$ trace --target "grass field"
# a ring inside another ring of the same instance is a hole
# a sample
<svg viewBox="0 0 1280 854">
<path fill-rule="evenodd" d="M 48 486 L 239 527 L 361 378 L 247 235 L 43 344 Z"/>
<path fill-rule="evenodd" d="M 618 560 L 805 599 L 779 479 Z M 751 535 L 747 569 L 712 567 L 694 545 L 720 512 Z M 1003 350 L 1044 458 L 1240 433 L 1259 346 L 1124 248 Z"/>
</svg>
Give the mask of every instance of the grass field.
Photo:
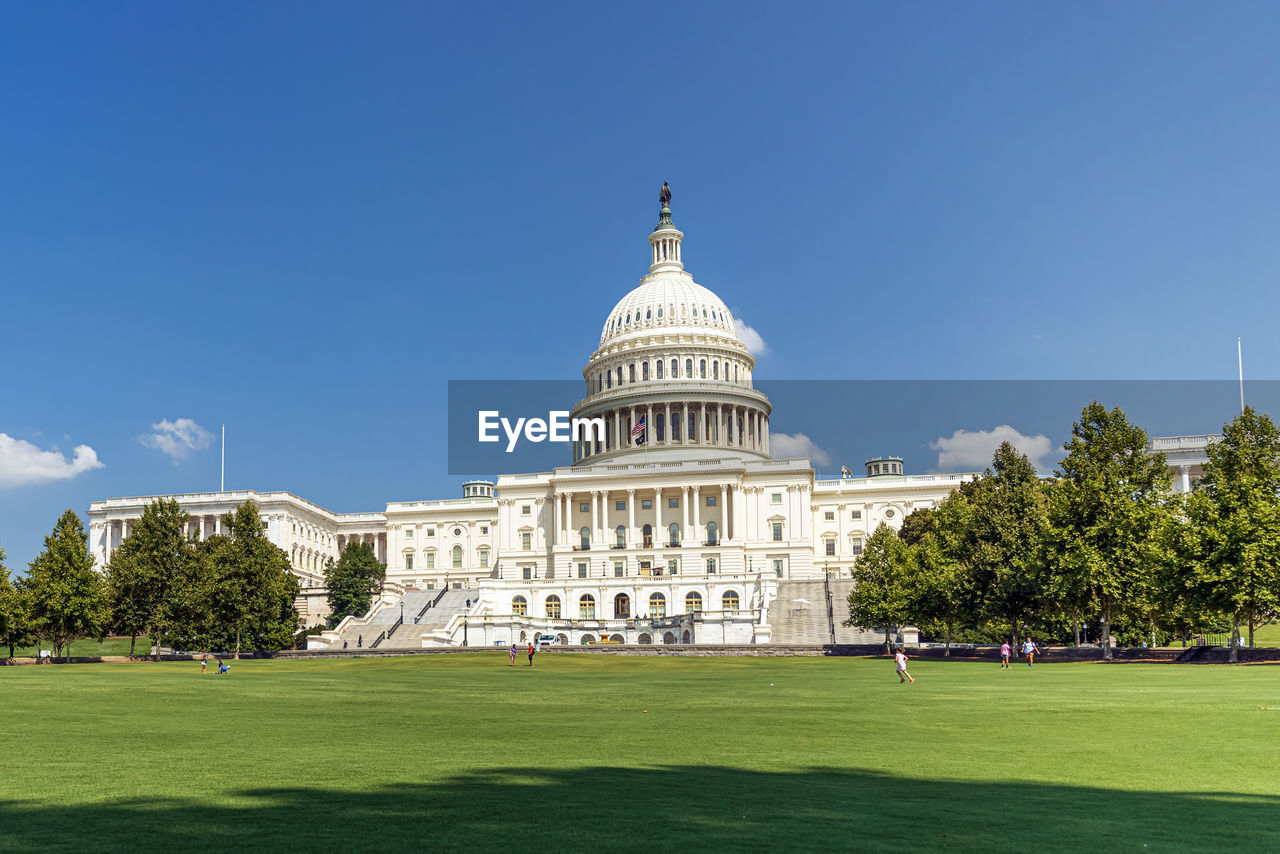
<svg viewBox="0 0 1280 854">
<path fill-rule="evenodd" d="M 109 637 L 100 642 L 92 639 L 78 640 L 71 644 L 71 656 L 79 657 L 128 656 L 130 647 L 130 637 Z M 15 648 L 15 657 L 35 657 L 39 648 L 51 649 L 47 642 L 42 645 L 19 646 Z M 144 636 L 136 640 L 135 655 L 146 655 L 150 649 L 150 640 Z M 0 655 L 7 655 L 8 651 L 6 646 Z"/>
<path fill-rule="evenodd" d="M 228 676 L 200 675 L 196 663 L 0 667 L 6 737 L 0 768 L 0 851 L 212 850 L 367 851 L 419 850 L 648 852 L 657 850 L 1058 851 L 1263 851 L 1280 849 L 1280 668 L 1046 663 L 1002 672 L 992 663 L 913 661 L 917 685 L 900 686 L 885 660 L 825 658 L 643 658 L 543 653 L 536 668 L 508 667 L 503 653 L 384 659 L 235 662 Z"/>
</svg>

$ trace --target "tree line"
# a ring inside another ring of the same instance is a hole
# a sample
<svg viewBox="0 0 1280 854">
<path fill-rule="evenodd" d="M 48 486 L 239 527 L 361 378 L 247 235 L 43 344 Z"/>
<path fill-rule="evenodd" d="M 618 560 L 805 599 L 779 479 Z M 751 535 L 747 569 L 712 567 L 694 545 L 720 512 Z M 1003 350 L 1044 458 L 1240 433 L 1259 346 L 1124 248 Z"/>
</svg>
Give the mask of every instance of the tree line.
<svg viewBox="0 0 1280 854">
<path fill-rule="evenodd" d="M 1133 646 L 1148 640 L 1154 645 L 1204 632 L 1230 632 L 1230 660 L 1235 661 L 1244 626 L 1253 645 L 1253 629 L 1280 615 L 1280 432 L 1268 416 L 1247 408 L 1223 428 L 1222 439 L 1208 445 L 1205 471 L 1189 495 L 1173 493 L 1165 456 L 1148 451 L 1148 435 L 1119 408 L 1107 409 L 1096 401 L 1083 408 L 1054 477 L 1040 478 L 1028 458 L 1006 441 L 996 450 L 991 467 L 932 508 L 911 512 L 898 532 L 882 524 L 869 538 L 855 569 L 847 625 L 884 626 L 888 646 L 892 630 L 911 623 L 948 645 L 959 640 L 985 642 L 1035 636 L 1079 644 L 1091 625 L 1105 658 L 1112 658 L 1111 638 Z"/>
<path fill-rule="evenodd" d="M 139 638 L 146 638 L 157 648 L 230 651 L 238 658 L 243 650 L 279 650 L 293 645 L 299 619 L 294 604 L 299 588 L 286 553 L 267 539 L 264 524 L 253 502 L 245 502 L 223 518 L 224 534 L 200 540 L 188 532 L 189 517 L 174 499 L 161 499 L 147 506 L 131 532 L 111 556 L 104 575 L 96 571 L 83 524 L 74 510 L 64 511 L 25 575 L 11 582 L 0 551 L 0 645 L 8 646 L 11 658 L 17 646 L 32 642 L 48 643 L 55 658 L 62 656 L 72 641 L 88 638 L 102 640 L 108 633 L 131 637 L 130 656 Z"/>
</svg>

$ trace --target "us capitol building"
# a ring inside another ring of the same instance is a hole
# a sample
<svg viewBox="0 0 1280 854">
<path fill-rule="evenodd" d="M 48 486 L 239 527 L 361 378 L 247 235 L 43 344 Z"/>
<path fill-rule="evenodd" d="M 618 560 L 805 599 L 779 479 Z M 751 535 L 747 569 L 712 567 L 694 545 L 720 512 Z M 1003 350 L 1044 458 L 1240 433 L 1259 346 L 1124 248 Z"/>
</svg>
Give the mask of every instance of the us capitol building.
<svg viewBox="0 0 1280 854">
<path fill-rule="evenodd" d="M 972 474 L 905 476 L 901 458 L 867 460 L 865 477 L 817 478 L 808 458 L 773 458 L 770 445 L 770 402 L 751 383 L 756 361 L 738 335 L 731 311 L 716 294 L 696 282 L 683 266 L 682 234 L 673 223 L 665 185 L 658 225 L 649 236 L 649 273 L 605 316 L 598 345 L 584 367 L 585 397 L 573 407 L 573 418 L 603 418 L 605 434 L 571 443 L 571 464 L 545 472 L 506 475 L 464 484 L 461 498 L 388 503 L 382 512 L 337 514 L 287 492 L 234 491 L 171 496 L 191 515 L 190 533 L 201 538 L 221 532 L 221 517 L 247 499 L 257 504 L 271 540 L 288 554 L 304 589 L 297 605 L 306 625 L 322 624 L 327 616 L 323 570 L 349 543 L 368 542 L 387 565 L 387 581 L 368 615 L 350 617 L 312 642 L 314 646 L 403 648 L 524 643 L 541 634 L 570 644 L 606 640 L 628 643 L 819 643 L 876 640 L 883 635 L 841 626 L 854 563 L 867 537 L 882 523 L 897 528 L 912 510 L 935 505 Z M 101 569 L 154 496 L 94 501 L 89 510 L 91 547 Z"/>
</svg>

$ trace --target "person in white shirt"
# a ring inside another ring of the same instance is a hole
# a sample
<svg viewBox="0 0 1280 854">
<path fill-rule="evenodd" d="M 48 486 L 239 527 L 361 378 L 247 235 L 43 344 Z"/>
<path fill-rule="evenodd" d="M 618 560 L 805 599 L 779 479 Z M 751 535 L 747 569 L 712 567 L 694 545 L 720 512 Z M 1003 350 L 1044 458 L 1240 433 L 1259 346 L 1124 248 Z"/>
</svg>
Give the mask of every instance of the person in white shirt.
<svg viewBox="0 0 1280 854">
<path fill-rule="evenodd" d="M 908 681 L 914 685 L 914 679 L 907 670 L 907 657 L 904 651 L 900 647 L 895 656 L 897 667 L 897 672 L 901 683 Z"/>
<path fill-rule="evenodd" d="M 1028 667 L 1033 666 L 1033 661 L 1035 653 L 1039 652 L 1038 647 L 1029 636 L 1025 641 L 1022 648 L 1023 653 L 1027 656 L 1028 662 Z"/>
</svg>

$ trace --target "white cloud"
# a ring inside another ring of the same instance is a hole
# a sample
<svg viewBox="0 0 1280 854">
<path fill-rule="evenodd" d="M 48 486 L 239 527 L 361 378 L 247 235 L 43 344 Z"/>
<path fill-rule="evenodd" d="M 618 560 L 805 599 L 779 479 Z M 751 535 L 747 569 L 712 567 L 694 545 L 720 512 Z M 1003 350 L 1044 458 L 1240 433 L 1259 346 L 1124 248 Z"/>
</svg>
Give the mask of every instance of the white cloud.
<svg viewBox="0 0 1280 854">
<path fill-rule="evenodd" d="M 829 465 L 832 461 L 829 453 L 815 444 L 806 434 L 800 433 L 792 435 L 774 432 L 769 435 L 770 454 L 775 458 L 805 457 L 820 465 Z"/>
<path fill-rule="evenodd" d="M 173 421 L 163 420 L 152 425 L 153 434 L 139 438 L 139 442 L 147 447 L 159 450 L 169 456 L 177 464 L 179 460 L 186 458 L 192 451 L 208 448 L 212 443 L 214 436 L 191 419 L 180 418 Z"/>
<path fill-rule="evenodd" d="M 769 348 L 759 333 L 739 318 L 734 318 L 735 324 L 738 336 L 747 347 L 750 352 L 757 357 L 765 355 L 769 352 Z"/>
<path fill-rule="evenodd" d="M 4 433 L 0 433 L 0 489 L 28 485 L 70 478 L 85 471 L 103 467 L 94 449 L 86 445 L 80 445 L 74 448 L 74 458 L 69 460 L 57 450 L 42 450 L 32 443 L 14 438 Z"/>
<path fill-rule="evenodd" d="M 930 448 L 939 451 L 937 467 L 941 471 L 981 471 L 990 467 L 995 451 L 1002 442 L 1009 442 L 1025 455 L 1042 475 L 1048 473 L 1050 466 L 1044 458 L 1054 452 L 1054 445 L 1051 439 L 1045 435 L 1026 436 L 1008 425 L 1000 425 L 988 431 L 981 430 L 977 431 L 957 430 L 951 437 L 941 437 L 930 443 Z"/>
</svg>

